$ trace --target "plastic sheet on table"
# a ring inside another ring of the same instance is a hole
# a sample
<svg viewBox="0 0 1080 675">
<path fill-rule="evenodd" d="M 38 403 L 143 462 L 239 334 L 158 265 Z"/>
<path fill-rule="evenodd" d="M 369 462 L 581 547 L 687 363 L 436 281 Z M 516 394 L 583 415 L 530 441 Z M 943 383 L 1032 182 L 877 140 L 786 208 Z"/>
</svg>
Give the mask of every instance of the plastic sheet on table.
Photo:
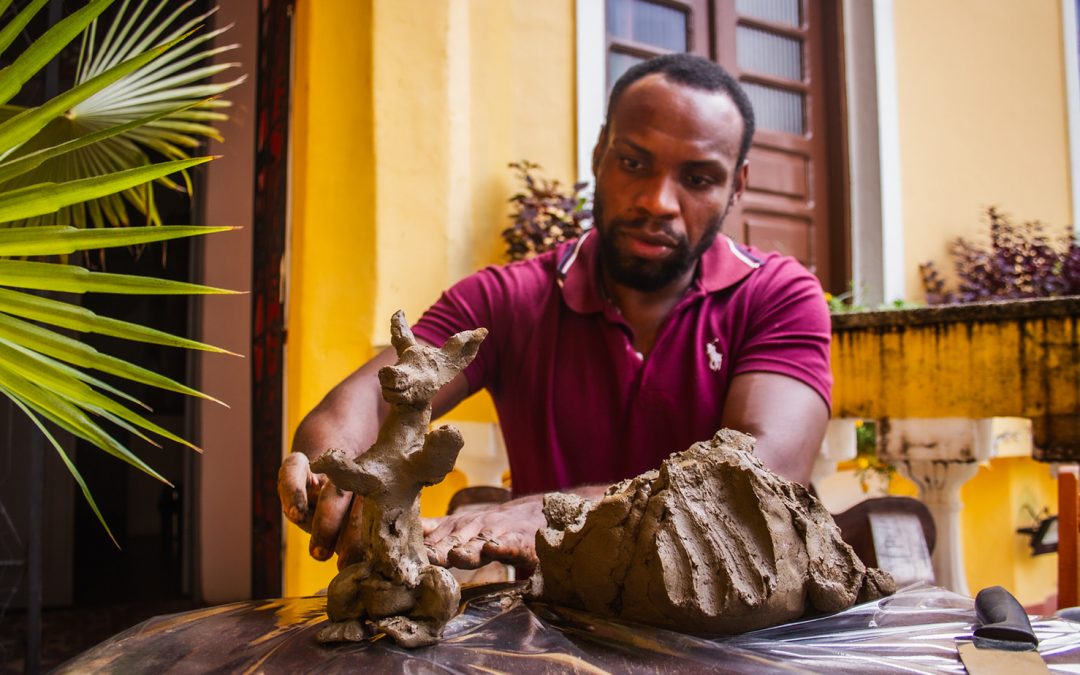
<svg viewBox="0 0 1080 675">
<path fill-rule="evenodd" d="M 845 611 L 734 636 L 700 637 L 607 619 L 571 609 L 522 601 L 519 584 L 496 584 L 463 589 L 463 612 L 448 625 L 439 645 L 409 651 L 381 635 L 359 643 L 321 645 L 314 638 L 325 622 L 325 597 L 249 601 L 152 618 L 112 638 L 62 666 L 57 672 L 98 672 L 139 673 L 194 672 L 331 673 L 355 671 L 421 673 L 687 673 L 710 672 L 780 673 L 795 672 L 863 673 L 890 672 L 965 673 L 957 653 L 956 640 L 971 637 L 974 618 L 973 600 L 933 586 L 911 586 L 886 599 L 855 606 Z M 1040 640 L 1039 652 L 1052 672 L 1080 672 L 1080 623 L 1056 617 L 1040 617 L 1031 622 Z"/>
</svg>

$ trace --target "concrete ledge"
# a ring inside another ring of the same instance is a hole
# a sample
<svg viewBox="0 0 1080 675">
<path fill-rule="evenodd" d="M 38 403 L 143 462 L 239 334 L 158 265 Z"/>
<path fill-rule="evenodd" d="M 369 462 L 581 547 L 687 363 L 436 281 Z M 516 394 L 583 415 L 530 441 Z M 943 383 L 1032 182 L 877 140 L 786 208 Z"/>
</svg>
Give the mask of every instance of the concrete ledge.
<svg viewBox="0 0 1080 675">
<path fill-rule="evenodd" d="M 921 308 L 832 314 L 832 324 L 834 332 L 872 328 L 887 328 L 967 322 L 979 322 L 1010 321 L 1056 317 L 1080 317 L 1080 295 L 1058 298 L 1034 299 L 930 306 Z"/>
</svg>

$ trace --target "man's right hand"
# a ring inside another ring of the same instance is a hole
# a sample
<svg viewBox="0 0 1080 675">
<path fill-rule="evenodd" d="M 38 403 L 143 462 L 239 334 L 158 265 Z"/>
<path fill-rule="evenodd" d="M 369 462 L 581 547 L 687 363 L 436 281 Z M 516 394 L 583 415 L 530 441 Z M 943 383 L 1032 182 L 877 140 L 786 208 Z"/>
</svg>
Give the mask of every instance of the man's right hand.
<svg viewBox="0 0 1080 675">
<path fill-rule="evenodd" d="M 309 461 L 331 448 L 344 448 L 359 455 L 375 441 L 388 407 L 382 397 L 378 373 L 380 368 L 395 363 L 397 356 L 393 347 L 379 353 L 338 385 L 306 416 L 297 429 L 292 446 L 293 452 L 285 458 L 279 471 L 278 482 L 279 499 L 286 518 L 311 534 L 308 553 L 317 560 L 327 560 L 337 551 L 339 569 L 359 560 L 363 554 L 365 546 L 361 538 L 360 518 L 363 499 L 337 488 L 325 475 L 311 472 Z M 436 394 L 433 404 L 435 418 L 450 409 L 468 394 L 468 384 L 463 375 L 459 375 Z"/>
<path fill-rule="evenodd" d="M 308 551 L 312 557 L 321 561 L 328 560 L 338 547 L 346 544 L 347 537 L 339 542 L 340 534 L 345 531 L 346 517 L 352 505 L 353 495 L 336 487 L 325 475 L 312 473 L 307 455 L 302 452 L 293 452 L 282 462 L 278 478 L 278 492 L 284 514 L 292 522 L 311 534 Z"/>
</svg>

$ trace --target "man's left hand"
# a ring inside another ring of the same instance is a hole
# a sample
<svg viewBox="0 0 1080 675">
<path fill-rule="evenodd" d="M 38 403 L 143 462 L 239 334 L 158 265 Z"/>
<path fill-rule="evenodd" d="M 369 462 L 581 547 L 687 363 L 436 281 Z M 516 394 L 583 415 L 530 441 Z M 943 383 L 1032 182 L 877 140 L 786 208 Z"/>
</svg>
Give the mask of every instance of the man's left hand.
<svg viewBox="0 0 1080 675">
<path fill-rule="evenodd" d="M 533 495 L 485 508 L 462 511 L 440 518 L 422 520 L 429 561 L 433 564 L 464 569 L 474 569 L 495 561 L 515 565 L 522 574 L 531 574 L 537 563 L 535 548 L 535 534 L 546 523 L 542 510 L 542 495 Z"/>
</svg>

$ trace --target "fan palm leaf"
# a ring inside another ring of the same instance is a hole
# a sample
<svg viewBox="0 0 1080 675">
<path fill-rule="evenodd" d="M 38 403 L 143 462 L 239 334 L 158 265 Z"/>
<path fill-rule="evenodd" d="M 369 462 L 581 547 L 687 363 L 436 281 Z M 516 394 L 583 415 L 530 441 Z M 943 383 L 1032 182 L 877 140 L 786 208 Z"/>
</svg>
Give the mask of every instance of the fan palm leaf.
<svg viewBox="0 0 1080 675">
<path fill-rule="evenodd" d="M 158 278 L 97 272 L 64 262 L 69 254 L 112 247 L 134 246 L 221 231 L 231 228 L 163 225 L 83 229 L 84 225 L 126 224 L 129 204 L 158 224 L 150 185 L 155 181 L 175 186 L 173 176 L 213 158 L 187 156 L 200 137 L 216 136 L 207 124 L 220 118 L 221 101 L 204 97 L 220 93 L 222 87 L 193 84 L 213 71 L 190 67 L 213 49 L 190 53 L 207 41 L 186 36 L 192 24 L 174 25 L 182 9 L 154 24 L 166 4 L 158 3 L 146 14 L 147 0 L 125 15 L 130 3 L 124 2 L 100 45 L 95 42 L 96 18 L 113 0 L 93 0 L 55 25 L 0 73 L 0 102 L 7 104 L 29 78 L 79 34 L 84 33 L 83 63 L 76 86 L 33 108 L 0 105 L 0 391 L 26 414 L 59 454 L 102 524 L 108 529 L 86 483 L 45 422 L 82 439 L 161 481 L 165 479 L 113 436 L 107 427 L 114 427 L 156 445 L 153 436 L 199 449 L 146 417 L 146 406 L 115 383 L 132 382 L 218 402 L 212 397 L 151 370 L 101 352 L 70 334 L 75 331 L 180 348 L 229 353 L 211 345 L 105 316 L 48 293 L 181 294 L 229 293 L 221 289 Z M 35 0 L 0 30 L 0 52 L 11 40 L 45 3 Z M 153 162 L 147 148 L 169 160 Z M 93 372 L 112 377 L 112 385 Z"/>
<path fill-rule="evenodd" d="M 227 118 L 222 111 L 231 104 L 217 97 L 244 80 L 244 75 L 222 83 L 207 83 L 208 79 L 237 67 L 237 63 L 203 65 L 212 57 L 236 48 L 236 44 L 212 46 L 231 26 L 193 34 L 217 9 L 191 17 L 189 0 L 167 11 L 171 4 L 165 0 L 123 0 L 106 28 L 97 17 L 86 22 L 73 96 L 85 85 L 107 75 L 113 81 L 76 100 L 57 101 L 62 114 L 49 116 L 49 122 L 13 148 L 8 159 L 17 160 L 128 124 L 120 133 L 66 150 L 66 157 L 43 157 L 32 167 L 13 175 L 0 174 L 0 186 L 13 189 L 50 182 L 85 179 L 133 167 L 150 165 L 157 157 L 183 161 L 207 138 L 221 140 L 212 123 Z M 180 173 L 180 181 L 164 176 L 79 205 L 67 205 L 49 213 L 7 221 L 3 226 L 10 227 L 69 224 L 79 227 L 128 226 L 134 223 L 161 225 L 161 217 L 154 203 L 153 184 L 190 194 L 191 182 L 185 171 Z M 18 106 L 0 105 L 0 130 L 28 112 Z M 96 0 L 86 7 L 100 13 L 95 5 L 112 0 Z M 127 62 L 131 67 L 118 71 L 118 66 Z"/>
</svg>

